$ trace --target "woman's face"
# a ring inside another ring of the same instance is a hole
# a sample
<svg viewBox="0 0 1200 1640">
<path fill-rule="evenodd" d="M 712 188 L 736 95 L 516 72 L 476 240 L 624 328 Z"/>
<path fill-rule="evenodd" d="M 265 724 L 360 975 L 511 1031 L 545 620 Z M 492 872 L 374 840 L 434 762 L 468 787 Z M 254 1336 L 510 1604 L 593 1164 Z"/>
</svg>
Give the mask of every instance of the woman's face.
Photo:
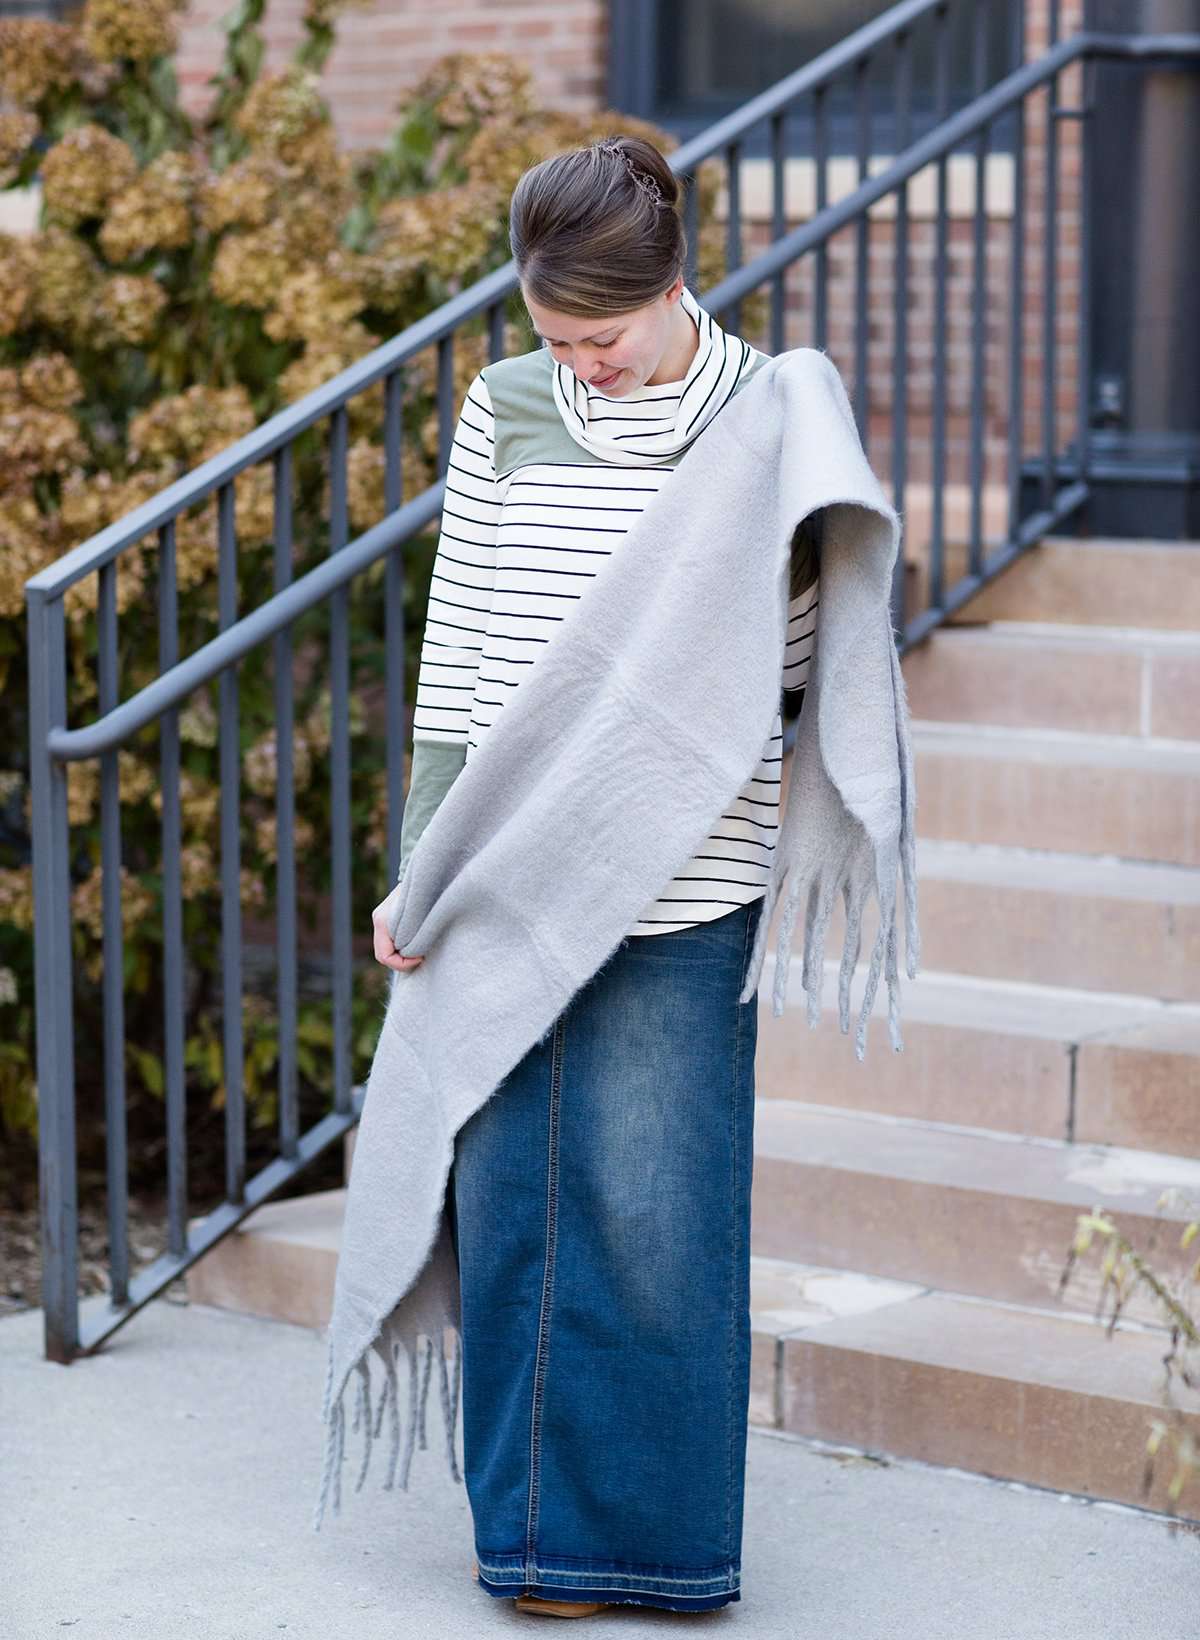
<svg viewBox="0 0 1200 1640">
<path fill-rule="evenodd" d="M 535 301 L 522 290 L 538 338 L 547 342 L 553 359 L 571 368 L 579 379 L 609 396 L 619 396 L 645 385 L 656 371 L 676 333 L 679 311 L 677 307 L 684 282 L 680 275 L 667 292 L 651 303 L 621 314 L 590 318 L 560 313 Z"/>
</svg>

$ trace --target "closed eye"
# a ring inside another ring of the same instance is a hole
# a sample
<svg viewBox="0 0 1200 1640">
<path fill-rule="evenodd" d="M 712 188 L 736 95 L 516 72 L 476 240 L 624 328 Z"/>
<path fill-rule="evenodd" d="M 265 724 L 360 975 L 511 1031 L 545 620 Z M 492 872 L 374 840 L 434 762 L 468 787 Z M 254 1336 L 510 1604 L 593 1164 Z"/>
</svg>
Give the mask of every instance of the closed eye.
<svg viewBox="0 0 1200 1640">
<path fill-rule="evenodd" d="M 597 341 L 596 345 L 603 349 L 615 344 L 622 332 L 618 332 L 613 337 Z M 552 348 L 569 345 L 561 342 L 551 342 L 547 338 L 541 337 L 539 333 L 535 332 L 543 344 Z"/>
</svg>

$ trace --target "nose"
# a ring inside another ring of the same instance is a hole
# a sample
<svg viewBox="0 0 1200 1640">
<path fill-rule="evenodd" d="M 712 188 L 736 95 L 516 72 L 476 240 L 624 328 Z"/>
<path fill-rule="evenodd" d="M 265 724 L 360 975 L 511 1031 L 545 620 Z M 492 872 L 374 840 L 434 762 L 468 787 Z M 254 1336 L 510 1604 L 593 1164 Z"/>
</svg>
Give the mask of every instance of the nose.
<svg viewBox="0 0 1200 1640">
<path fill-rule="evenodd" d="M 596 361 L 589 365 L 574 359 L 572 363 L 572 369 L 579 379 L 589 383 L 610 374 L 610 367 L 601 361 Z"/>
</svg>

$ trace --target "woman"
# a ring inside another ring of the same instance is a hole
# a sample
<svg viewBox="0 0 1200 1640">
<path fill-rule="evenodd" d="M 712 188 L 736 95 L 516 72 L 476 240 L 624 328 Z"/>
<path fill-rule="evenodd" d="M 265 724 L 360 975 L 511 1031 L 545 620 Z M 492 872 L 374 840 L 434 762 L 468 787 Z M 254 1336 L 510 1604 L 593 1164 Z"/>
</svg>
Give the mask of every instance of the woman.
<svg viewBox="0 0 1200 1640">
<path fill-rule="evenodd" d="M 481 1587 L 534 1613 L 580 1616 L 619 1602 L 698 1612 L 738 1600 L 750 1365 L 749 1262 L 757 1001 L 740 1002 L 778 828 L 783 725 L 778 715 L 753 776 L 600 969 L 456 1137 L 447 1201 L 462 1293 L 464 1456 Z M 442 796 L 634 521 L 694 439 L 767 358 L 711 320 L 686 288 L 678 184 L 662 153 L 644 140 L 625 136 L 553 157 L 523 173 L 511 200 L 510 235 L 524 299 L 541 347 L 482 369 L 469 386 L 453 444 L 420 664 L 411 781 L 402 834 L 401 872 Z M 817 613 L 815 554 L 797 553 L 782 688 L 803 688 Z M 394 950 L 385 902 L 375 913 L 375 955 L 400 972 L 424 960 Z"/>
</svg>

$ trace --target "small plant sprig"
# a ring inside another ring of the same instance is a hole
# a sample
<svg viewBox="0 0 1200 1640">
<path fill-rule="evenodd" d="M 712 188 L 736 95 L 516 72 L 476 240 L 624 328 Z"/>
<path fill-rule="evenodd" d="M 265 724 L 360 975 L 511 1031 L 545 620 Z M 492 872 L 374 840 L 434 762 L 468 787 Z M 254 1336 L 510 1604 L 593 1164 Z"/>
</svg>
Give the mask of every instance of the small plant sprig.
<svg viewBox="0 0 1200 1640">
<path fill-rule="evenodd" d="M 1185 1274 L 1180 1295 L 1175 1294 L 1100 1205 L 1078 1216 L 1075 1234 L 1060 1276 L 1057 1294 L 1060 1299 L 1080 1261 L 1096 1241 L 1104 1249 L 1100 1264 L 1101 1282 L 1095 1317 L 1103 1320 L 1106 1301 L 1112 1299 L 1105 1330 L 1110 1338 L 1131 1295 L 1141 1286 L 1148 1290 L 1165 1317 L 1170 1344 L 1162 1357 L 1163 1416 L 1151 1418 L 1140 1490 L 1143 1500 L 1150 1494 L 1160 1453 L 1172 1453 L 1175 1467 L 1165 1491 L 1172 1516 L 1186 1489 L 1193 1484 L 1200 1464 L 1200 1448 L 1193 1427 L 1199 1405 L 1190 1414 L 1177 1400 L 1178 1385 L 1193 1396 L 1200 1392 L 1200 1326 L 1186 1296 L 1200 1283 L 1200 1257 Z M 1181 1250 L 1187 1251 L 1200 1235 L 1200 1217 L 1187 1222 L 1178 1240 Z M 1158 1208 L 1177 1205 L 1183 1195 L 1176 1186 L 1159 1195 Z M 1172 1519 L 1172 1531 L 1182 1523 Z"/>
</svg>

